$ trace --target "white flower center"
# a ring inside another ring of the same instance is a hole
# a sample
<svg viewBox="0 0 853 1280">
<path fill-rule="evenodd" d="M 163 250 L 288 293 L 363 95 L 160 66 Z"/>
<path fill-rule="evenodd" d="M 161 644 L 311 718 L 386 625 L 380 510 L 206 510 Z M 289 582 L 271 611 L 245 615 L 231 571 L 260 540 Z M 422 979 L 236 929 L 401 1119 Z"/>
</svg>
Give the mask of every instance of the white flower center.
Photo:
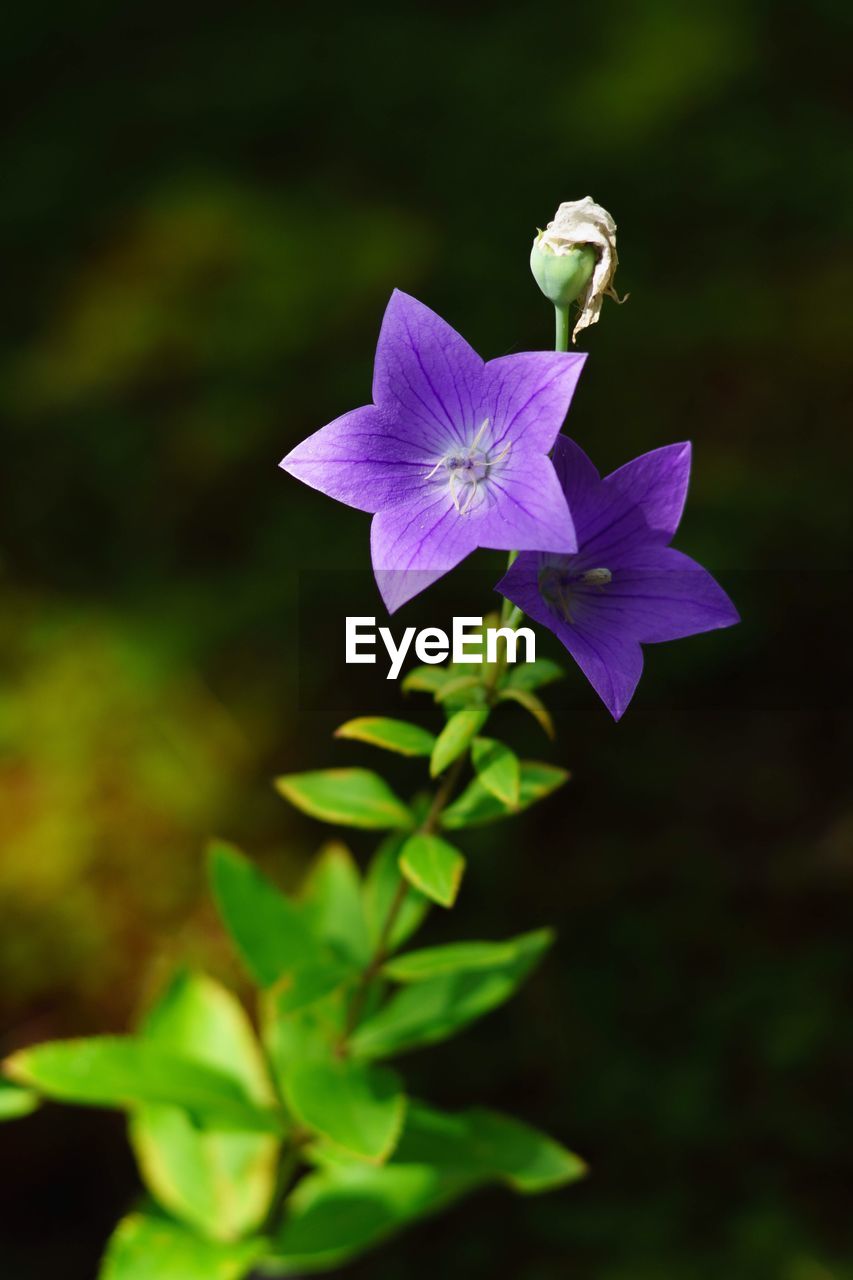
<svg viewBox="0 0 853 1280">
<path fill-rule="evenodd" d="M 429 479 L 436 478 L 439 483 L 447 482 L 452 501 L 460 515 L 467 515 L 481 498 L 487 482 L 493 470 L 509 453 L 511 446 L 509 442 L 496 454 L 492 457 L 492 445 L 482 442 L 490 424 L 486 417 L 470 444 L 464 447 L 457 447 L 441 457 L 425 478 Z"/>
</svg>

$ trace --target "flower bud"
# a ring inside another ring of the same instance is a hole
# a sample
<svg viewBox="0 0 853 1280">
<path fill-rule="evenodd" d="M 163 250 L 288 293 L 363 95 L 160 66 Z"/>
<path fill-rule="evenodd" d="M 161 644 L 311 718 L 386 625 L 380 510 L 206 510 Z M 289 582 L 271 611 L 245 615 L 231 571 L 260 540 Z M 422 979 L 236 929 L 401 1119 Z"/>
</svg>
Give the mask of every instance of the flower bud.
<svg viewBox="0 0 853 1280">
<path fill-rule="evenodd" d="M 557 307 L 566 307 L 578 298 L 585 289 L 594 272 L 596 257 L 594 250 L 588 245 L 573 246 L 560 253 L 555 252 L 543 239 L 549 233 L 540 231 L 531 251 L 530 264 L 533 275 L 543 294 Z"/>
<path fill-rule="evenodd" d="M 573 343 L 579 331 L 598 321 L 604 295 L 621 302 L 612 285 L 618 261 L 616 246 L 616 223 L 608 212 L 589 197 L 577 201 L 562 203 L 546 230 L 538 233 L 531 252 L 531 269 L 540 288 L 559 310 L 565 310 L 572 301 L 578 300 L 581 311 L 572 335 Z"/>
</svg>

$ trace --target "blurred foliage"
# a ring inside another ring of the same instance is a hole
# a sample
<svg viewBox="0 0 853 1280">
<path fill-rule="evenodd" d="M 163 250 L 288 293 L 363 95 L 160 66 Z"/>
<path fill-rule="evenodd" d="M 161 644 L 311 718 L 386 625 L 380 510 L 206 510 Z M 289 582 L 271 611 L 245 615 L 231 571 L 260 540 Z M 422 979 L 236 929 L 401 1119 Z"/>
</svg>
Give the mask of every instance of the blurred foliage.
<svg viewBox="0 0 853 1280">
<path fill-rule="evenodd" d="M 606 1280 L 847 1280 L 853 1273 L 845 1119 L 853 805 L 850 787 L 850 434 L 843 426 L 852 272 L 845 102 L 850 12 L 832 0 L 801 6 L 757 0 L 623 0 L 548 14 L 509 4 L 295 7 L 262 0 L 230 7 L 35 3 L 9 13 L 0 57 L 11 108 L 0 221 L 8 248 L 0 345 L 4 462 L 0 479 L 0 892 L 3 1049 L 55 1034 L 122 1027 L 156 979 L 162 954 L 229 966 L 201 895 L 201 844 L 212 831 L 238 838 L 289 886 L 318 840 L 312 822 L 287 812 L 268 783 L 275 772 L 368 760 L 370 748 L 327 741 L 346 715 L 401 713 L 378 669 L 343 667 L 341 617 L 368 608 L 367 521 L 282 477 L 274 465 L 294 440 L 368 396 L 372 350 L 385 297 L 398 284 L 438 309 L 486 355 L 549 344 L 551 319 L 527 273 L 529 239 L 562 199 L 592 194 L 617 216 L 625 308 L 606 307 L 572 414 L 572 431 L 603 467 L 686 435 L 695 441 L 695 477 L 680 546 L 713 567 L 743 609 L 740 629 L 648 651 L 646 678 L 626 720 L 615 730 L 580 678 L 559 689 L 560 762 L 575 771 L 573 790 L 527 821 L 524 855 L 485 830 L 462 910 L 486 937 L 553 922 L 563 941 L 516 1008 L 429 1059 L 429 1094 L 448 1107 L 478 1101 L 522 1112 L 590 1155 L 592 1178 L 563 1203 L 474 1202 L 464 1231 L 414 1233 L 352 1276 L 488 1275 Z M 11 1276 L 89 1278 L 100 1243 L 134 1191 L 120 1135 L 104 1121 L 44 1113 L 2 1134 L 15 1174 L 2 1246 Z M 465 575 L 410 610 L 413 623 L 471 610 Z M 546 754 L 532 725 L 529 754 Z"/>
</svg>

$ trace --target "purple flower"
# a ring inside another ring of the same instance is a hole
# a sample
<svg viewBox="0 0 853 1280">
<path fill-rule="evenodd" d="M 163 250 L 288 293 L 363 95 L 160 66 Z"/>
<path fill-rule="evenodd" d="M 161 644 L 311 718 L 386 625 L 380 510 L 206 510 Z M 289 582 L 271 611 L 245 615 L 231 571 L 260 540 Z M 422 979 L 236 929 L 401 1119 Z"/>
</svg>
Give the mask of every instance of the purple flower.
<svg viewBox="0 0 853 1280">
<path fill-rule="evenodd" d="M 517 353 L 486 362 L 439 316 L 407 294 L 394 290 L 385 313 L 375 358 L 372 404 L 343 415 L 304 440 L 279 464 L 292 475 L 338 500 L 373 514 L 370 549 L 377 583 L 390 613 L 452 569 L 477 547 L 572 552 L 577 547 L 572 516 L 548 455 L 566 415 L 584 360 L 584 355 L 544 352 Z"/>
<path fill-rule="evenodd" d="M 603 479 L 575 442 L 561 435 L 554 451 L 554 463 L 574 518 L 579 547 L 575 554 L 521 553 L 496 588 L 532 619 L 546 625 L 564 644 L 617 721 L 625 711 L 641 675 L 643 663 L 641 644 L 670 640 L 734 624 L 740 617 L 725 592 L 698 563 L 667 545 L 678 527 L 686 496 L 690 466 L 690 443 L 670 445 L 640 456 Z"/>
</svg>

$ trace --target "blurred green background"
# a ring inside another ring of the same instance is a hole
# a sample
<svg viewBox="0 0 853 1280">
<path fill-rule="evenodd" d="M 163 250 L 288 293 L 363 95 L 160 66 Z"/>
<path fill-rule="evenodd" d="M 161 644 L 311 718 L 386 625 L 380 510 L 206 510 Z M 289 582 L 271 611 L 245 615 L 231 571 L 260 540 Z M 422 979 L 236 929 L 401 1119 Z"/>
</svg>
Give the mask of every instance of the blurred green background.
<svg viewBox="0 0 853 1280">
<path fill-rule="evenodd" d="M 458 1041 L 410 1060 L 414 1088 L 445 1106 L 485 1103 L 517 1111 L 584 1153 L 593 1169 L 585 1185 L 530 1204 L 489 1192 L 352 1269 L 353 1278 L 504 1276 L 532 1280 L 839 1280 L 853 1276 L 849 989 L 853 811 L 850 781 L 850 435 L 842 395 L 851 334 L 849 123 L 843 115 L 848 6 L 707 0 L 525 7 L 515 4 L 343 5 L 34 3 L 8 12 L 0 56 L 10 108 L 0 215 L 6 247 L 0 389 L 5 426 L 0 494 L 0 998 L 3 1051 L 40 1038 L 123 1028 L 179 956 L 240 982 L 205 896 L 201 849 L 214 831 L 239 842 L 290 887 L 324 833 L 275 798 L 268 779 L 286 769 L 369 760 L 369 750 L 329 741 L 347 714 L 401 711 L 382 669 L 344 667 L 342 613 L 382 611 L 366 573 L 368 517 L 336 506 L 278 472 L 277 460 L 307 432 L 366 399 L 381 309 L 395 284 L 433 305 L 486 356 L 551 344 L 551 317 L 527 273 L 529 242 L 561 201 L 591 194 L 617 217 L 625 307 L 606 304 L 569 425 L 604 470 L 662 443 L 692 438 L 696 471 L 679 545 L 713 567 L 744 613 L 741 628 L 647 650 L 647 676 L 618 728 L 576 672 L 551 698 L 563 730 L 554 750 L 507 714 L 506 732 L 575 771 L 570 789 L 521 821 L 471 839 L 472 872 L 455 918 L 432 921 L 428 937 L 497 936 L 551 922 L 561 944 L 520 998 Z M 137 1188 L 117 1117 L 51 1109 L 3 1130 L 2 1272 L 12 1280 L 92 1280 L 103 1240 Z M 488 576 L 442 584 L 400 617 L 406 623 L 489 609 Z"/>
</svg>

